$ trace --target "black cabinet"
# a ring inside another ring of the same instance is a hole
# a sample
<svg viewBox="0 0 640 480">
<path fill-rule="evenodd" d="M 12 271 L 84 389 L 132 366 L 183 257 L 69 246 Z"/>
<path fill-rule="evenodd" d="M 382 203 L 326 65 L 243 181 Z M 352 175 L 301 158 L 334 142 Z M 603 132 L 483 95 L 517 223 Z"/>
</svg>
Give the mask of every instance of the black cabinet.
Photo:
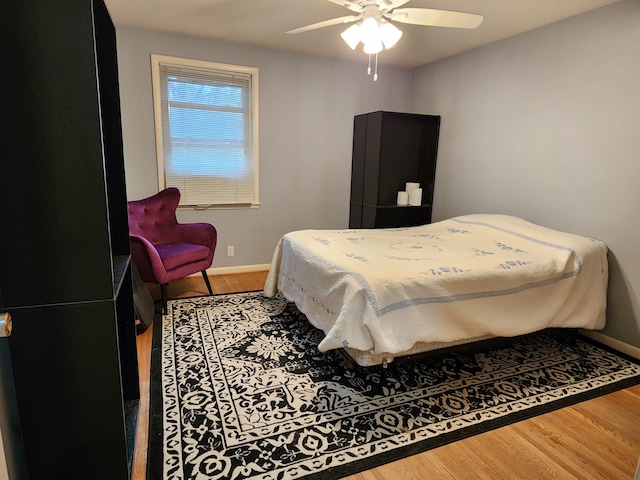
<svg viewBox="0 0 640 480">
<path fill-rule="evenodd" d="M 355 116 L 354 121 L 354 129 L 349 228 L 380 228 L 419 225 L 430 223 L 435 175 L 440 116 L 379 111 Z M 397 192 L 405 189 L 406 182 L 419 182 L 423 192 L 421 206 L 397 206 Z"/>
<path fill-rule="evenodd" d="M 0 18 L 1 58 L 5 69 L 0 82 L 4 96 L 0 125 L 2 144 L 0 203 L 0 286 L 5 310 L 13 316 L 14 329 L 9 341 L 24 448 L 29 479 L 128 479 L 130 474 L 139 389 L 117 63 L 115 30 L 103 0 L 71 0 L 45 4 L 38 0 L 23 0 L 4 4 Z"/>
</svg>

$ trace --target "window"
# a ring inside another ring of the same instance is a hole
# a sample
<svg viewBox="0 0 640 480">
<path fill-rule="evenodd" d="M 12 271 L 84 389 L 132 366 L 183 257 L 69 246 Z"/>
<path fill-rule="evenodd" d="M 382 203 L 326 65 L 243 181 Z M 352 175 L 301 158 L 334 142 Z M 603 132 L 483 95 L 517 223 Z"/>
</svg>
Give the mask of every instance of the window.
<svg viewBox="0 0 640 480">
<path fill-rule="evenodd" d="M 182 194 L 180 205 L 197 207 L 258 206 L 258 162 L 257 147 L 258 132 L 257 117 L 258 68 L 222 64 L 156 55 L 152 55 L 152 70 L 159 186 L 163 188 L 173 186 L 179 188 Z"/>
</svg>

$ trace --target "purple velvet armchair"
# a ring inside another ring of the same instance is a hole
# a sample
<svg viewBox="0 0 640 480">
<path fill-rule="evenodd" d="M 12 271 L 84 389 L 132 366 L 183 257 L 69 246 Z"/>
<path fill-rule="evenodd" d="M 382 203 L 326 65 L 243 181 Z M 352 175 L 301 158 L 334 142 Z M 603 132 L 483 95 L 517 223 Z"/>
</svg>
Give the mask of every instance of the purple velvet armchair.
<svg viewBox="0 0 640 480">
<path fill-rule="evenodd" d="M 217 242 L 217 231 L 211 224 L 202 223 L 178 224 L 176 216 L 176 211 L 180 197 L 180 191 L 176 188 L 171 187 L 145 199 L 128 202 L 128 215 L 132 258 L 143 281 L 161 285 L 163 314 L 167 312 L 167 301 L 166 288 L 169 282 L 201 271 L 210 295 L 213 293 L 206 271 L 212 264 Z"/>
</svg>

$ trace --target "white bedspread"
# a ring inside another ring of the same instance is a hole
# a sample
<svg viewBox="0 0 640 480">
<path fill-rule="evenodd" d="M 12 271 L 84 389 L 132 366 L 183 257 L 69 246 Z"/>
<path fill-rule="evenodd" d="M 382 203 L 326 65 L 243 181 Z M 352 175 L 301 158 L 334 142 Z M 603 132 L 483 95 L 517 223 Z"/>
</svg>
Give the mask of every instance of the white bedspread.
<svg viewBox="0 0 640 480">
<path fill-rule="evenodd" d="M 275 250 L 265 288 L 265 295 L 272 296 L 279 290 L 307 316 L 310 322 L 327 334 L 319 346 L 320 352 L 344 347 L 377 355 L 398 356 L 408 351 L 417 343 L 459 343 L 481 338 L 519 335 L 551 327 L 578 327 L 588 329 L 604 328 L 608 270 L 606 245 L 600 241 L 539 226 L 516 217 L 501 215 L 477 214 L 458 217 L 419 227 L 367 230 L 308 230 L 292 232 L 283 236 Z"/>
</svg>

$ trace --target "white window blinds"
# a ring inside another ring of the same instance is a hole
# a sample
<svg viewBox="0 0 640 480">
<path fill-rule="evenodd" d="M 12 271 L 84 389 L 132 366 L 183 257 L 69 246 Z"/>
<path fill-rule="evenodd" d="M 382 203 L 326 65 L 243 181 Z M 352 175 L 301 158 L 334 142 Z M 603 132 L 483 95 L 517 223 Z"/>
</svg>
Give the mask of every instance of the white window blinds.
<svg viewBox="0 0 640 480">
<path fill-rule="evenodd" d="M 181 190 L 181 205 L 201 206 L 254 205 L 258 203 L 257 192 L 257 157 L 254 151 L 254 89 L 255 73 L 246 68 L 198 62 L 156 56 L 158 84 L 160 120 L 156 117 L 156 130 L 160 126 L 161 137 L 158 141 L 163 178 L 165 187 L 174 186 Z"/>
</svg>

